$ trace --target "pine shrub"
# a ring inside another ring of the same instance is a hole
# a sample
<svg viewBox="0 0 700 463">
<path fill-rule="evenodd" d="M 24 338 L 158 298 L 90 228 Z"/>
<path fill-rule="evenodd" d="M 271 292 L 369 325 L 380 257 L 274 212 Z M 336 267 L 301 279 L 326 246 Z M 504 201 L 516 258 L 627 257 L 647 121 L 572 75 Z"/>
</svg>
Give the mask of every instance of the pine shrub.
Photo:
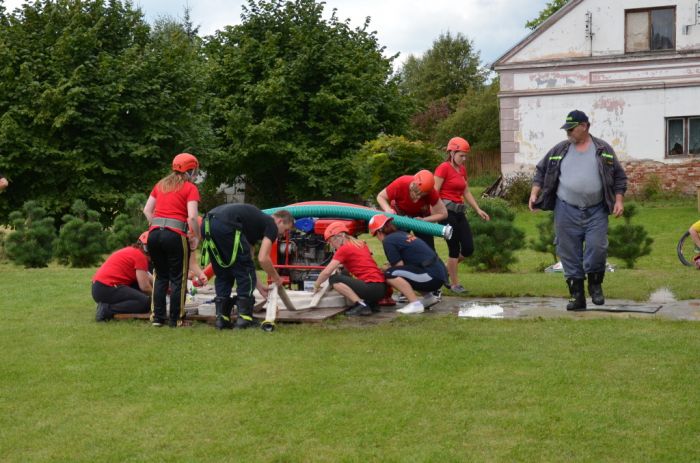
<svg viewBox="0 0 700 463">
<path fill-rule="evenodd" d="M 37 268 L 46 267 L 52 258 L 53 244 L 56 238 L 54 226 L 54 218 L 46 216 L 46 210 L 35 201 L 31 200 L 24 203 L 21 210 L 13 211 L 9 216 L 10 225 L 12 230 L 5 240 L 5 251 L 8 258 L 13 262 L 28 268 Z"/>
<path fill-rule="evenodd" d="M 631 203 L 626 205 L 623 213 L 624 223 L 610 229 L 608 236 L 609 240 L 608 255 L 614 257 L 621 259 L 625 264 L 627 268 L 634 268 L 635 263 L 640 257 L 651 254 L 651 247 L 653 240 L 643 226 L 639 225 L 631 225 L 631 219 L 638 213 L 636 204 Z"/>
<path fill-rule="evenodd" d="M 55 253 L 60 263 L 74 267 L 88 267 L 96 265 L 101 261 L 102 254 L 106 252 L 106 235 L 99 220 L 99 213 L 89 209 L 84 201 L 76 199 L 71 208 L 72 214 L 67 214 L 62 217 L 63 223 L 55 247 Z"/>
<path fill-rule="evenodd" d="M 529 247 L 533 250 L 538 252 L 547 253 L 552 256 L 554 263 L 558 262 L 558 257 L 556 251 L 556 247 L 554 243 L 555 238 L 554 215 L 552 212 L 539 213 L 544 216 L 543 220 L 539 221 L 536 226 L 538 231 L 537 238 L 529 240 Z"/>
<path fill-rule="evenodd" d="M 129 245 L 135 243 L 140 235 L 142 233 L 148 229 L 148 223 L 142 211 L 147 199 L 145 195 L 141 194 L 133 194 L 126 199 L 124 210 L 115 217 L 111 232 L 107 238 L 108 251 L 113 251 Z"/>
<path fill-rule="evenodd" d="M 509 271 L 509 266 L 517 261 L 513 251 L 523 248 L 525 244 L 524 239 L 525 235 L 523 231 L 514 226 L 515 213 L 510 209 L 505 201 L 500 199 L 488 199 L 480 201 L 480 206 L 490 217 L 491 221 L 484 221 L 471 210 L 469 220 L 474 239 L 474 254 L 466 260 L 467 264 L 480 271 L 505 272 Z"/>
</svg>

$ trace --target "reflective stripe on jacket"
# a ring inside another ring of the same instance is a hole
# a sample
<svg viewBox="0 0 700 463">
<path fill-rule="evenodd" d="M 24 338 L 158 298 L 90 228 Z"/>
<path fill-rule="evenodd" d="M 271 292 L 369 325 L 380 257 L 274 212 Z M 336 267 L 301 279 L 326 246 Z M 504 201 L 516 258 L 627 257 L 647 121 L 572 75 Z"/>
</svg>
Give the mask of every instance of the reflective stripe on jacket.
<svg viewBox="0 0 700 463">
<path fill-rule="evenodd" d="M 559 182 L 561 162 L 567 154 L 570 145 L 570 141 L 566 140 L 556 145 L 537 163 L 533 184 L 542 187 L 538 198 L 533 207 L 544 210 L 553 210 L 556 202 L 556 194 Z M 593 142 L 596 149 L 595 153 L 598 163 L 598 169 L 603 185 L 604 200 L 608 208 L 608 214 L 612 213 L 614 206 L 616 194 L 625 194 L 627 187 L 627 177 L 612 147 L 604 140 L 591 136 Z"/>
</svg>

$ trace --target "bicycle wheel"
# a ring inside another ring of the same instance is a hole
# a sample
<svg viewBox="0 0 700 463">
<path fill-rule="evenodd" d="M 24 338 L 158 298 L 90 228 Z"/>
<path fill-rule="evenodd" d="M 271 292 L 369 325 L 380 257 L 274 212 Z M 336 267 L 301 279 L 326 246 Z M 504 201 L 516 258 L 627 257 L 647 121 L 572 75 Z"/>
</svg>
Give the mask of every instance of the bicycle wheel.
<svg viewBox="0 0 700 463">
<path fill-rule="evenodd" d="M 680 261 L 683 265 L 690 266 L 694 266 L 693 258 L 697 253 L 695 245 L 687 230 L 681 237 L 678 242 L 677 247 L 677 254 Z"/>
</svg>

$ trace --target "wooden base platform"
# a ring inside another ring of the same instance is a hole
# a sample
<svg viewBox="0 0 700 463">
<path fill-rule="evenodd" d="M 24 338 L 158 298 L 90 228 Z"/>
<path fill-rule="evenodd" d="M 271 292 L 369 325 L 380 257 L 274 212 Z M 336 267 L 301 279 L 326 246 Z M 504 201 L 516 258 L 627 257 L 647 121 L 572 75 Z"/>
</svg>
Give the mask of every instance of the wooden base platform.
<svg viewBox="0 0 700 463">
<path fill-rule="evenodd" d="M 339 308 L 324 308 L 296 311 L 280 310 L 277 316 L 276 323 L 319 323 L 331 318 L 345 311 L 345 307 Z M 212 315 L 199 315 L 196 311 L 188 310 L 186 318 L 188 320 L 205 322 L 213 324 L 216 317 Z M 150 312 L 143 314 L 115 314 L 114 320 L 128 320 L 133 319 L 146 320 L 150 320 Z M 265 318 L 265 311 L 253 313 L 254 318 L 262 322 Z"/>
</svg>

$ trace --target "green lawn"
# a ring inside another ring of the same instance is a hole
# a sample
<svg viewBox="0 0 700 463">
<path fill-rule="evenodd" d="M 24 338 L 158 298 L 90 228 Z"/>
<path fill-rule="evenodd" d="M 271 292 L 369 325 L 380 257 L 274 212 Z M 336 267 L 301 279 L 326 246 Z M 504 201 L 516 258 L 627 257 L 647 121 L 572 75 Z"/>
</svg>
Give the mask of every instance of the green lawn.
<svg viewBox="0 0 700 463">
<path fill-rule="evenodd" d="M 0 461 L 295 461 L 508 461 L 539 462 L 700 461 L 700 325 L 696 323 L 633 319 L 557 320 L 472 320 L 447 316 L 403 317 L 387 325 L 363 326 L 334 321 L 321 325 L 284 325 L 271 335 L 258 330 L 220 333 L 202 323 L 186 329 L 153 328 L 142 322 L 93 323 L 94 307 L 90 297 L 90 278 L 95 269 L 68 269 L 56 266 L 34 271 L 0 263 L 3 278 L 0 311 Z M 656 287 L 667 286 L 682 297 L 698 298 L 697 271 L 682 268 L 674 258 L 675 239 L 698 216 L 693 203 L 644 207 L 639 218 L 657 241 L 652 255 L 640 260 L 638 270 L 618 270 L 605 281 L 609 296 L 643 299 Z M 565 295 L 563 277 L 534 271 L 543 256 L 523 250 L 514 274 L 475 274 L 465 268 L 463 278 L 473 294 Z M 517 223 L 531 235 L 537 217 L 523 212 Z"/>
</svg>

